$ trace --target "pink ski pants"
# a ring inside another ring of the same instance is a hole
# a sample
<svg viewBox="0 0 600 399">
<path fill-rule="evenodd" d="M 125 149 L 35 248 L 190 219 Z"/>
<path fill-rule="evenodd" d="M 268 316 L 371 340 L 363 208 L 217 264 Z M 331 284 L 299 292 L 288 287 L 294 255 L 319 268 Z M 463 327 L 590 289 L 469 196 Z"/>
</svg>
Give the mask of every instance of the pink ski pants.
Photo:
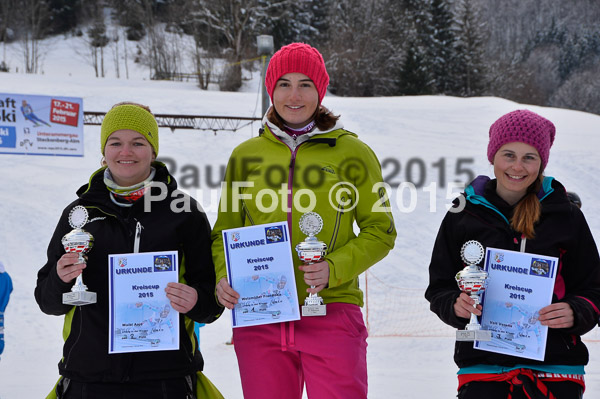
<svg viewBox="0 0 600 399">
<path fill-rule="evenodd" d="M 234 345 L 241 377 L 244 399 L 301 399 L 305 383 L 308 399 L 367 399 L 367 366 L 366 361 L 367 333 L 360 308 L 356 305 L 344 303 L 329 303 L 327 307 L 327 316 L 302 317 L 299 321 L 238 328 L 234 329 Z"/>
</svg>

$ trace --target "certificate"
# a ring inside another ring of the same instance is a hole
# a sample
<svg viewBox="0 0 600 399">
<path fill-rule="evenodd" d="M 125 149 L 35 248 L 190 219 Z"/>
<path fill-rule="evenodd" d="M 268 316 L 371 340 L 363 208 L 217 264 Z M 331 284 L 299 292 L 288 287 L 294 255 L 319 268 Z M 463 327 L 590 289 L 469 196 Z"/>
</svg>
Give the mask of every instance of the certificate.
<svg viewBox="0 0 600 399">
<path fill-rule="evenodd" d="M 474 348 L 509 355 L 542 361 L 544 360 L 548 329 L 538 321 L 540 309 L 551 304 L 558 262 L 558 258 L 493 248 L 486 248 L 485 269 L 489 274 L 488 285 L 483 295 L 483 307 L 481 321 L 482 328 L 491 331 L 492 341 L 475 341 Z"/>
<path fill-rule="evenodd" d="M 172 350 L 179 350 L 179 313 L 170 307 L 170 301 L 166 296 L 165 288 L 168 282 L 178 282 L 178 255 L 177 251 L 118 254 L 109 256 L 109 354 L 118 353 Z"/>
<path fill-rule="evenodd" d="M 235 306 L 232 312 L 232 327 L 240 327 L 275 323 L 296 320 L 300 319 L 290 240 L 287 223 L 279 222 L 226 230 L 222 231 L 228 279 L 233 289 L 240 294 L 239 302 Z"/>
</svg>

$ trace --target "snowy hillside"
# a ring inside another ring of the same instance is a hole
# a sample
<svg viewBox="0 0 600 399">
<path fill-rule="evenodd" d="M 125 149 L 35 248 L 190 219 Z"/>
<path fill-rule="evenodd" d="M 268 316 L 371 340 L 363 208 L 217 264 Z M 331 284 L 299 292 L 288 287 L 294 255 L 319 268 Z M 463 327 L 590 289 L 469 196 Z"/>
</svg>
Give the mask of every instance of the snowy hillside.
<svg viewBox="0 0 600 399">
<path fill-rule="evenodd" d="M 415 288 L 425 310 L 428 306 L 421 297 L 427 282 L 427 267 L 434 238 L 447 205 L 458 190 L 447 193 L 448 182 L 467 180 L 471 174 L 492 174 L 486 155 L 488 127 L 500 115 L 518 108 L 528 108 L 552 120 L 557 125 L 557 134 L 546 173 L 559 179 L 569 190 L 576 191 L 582 198 L 584 211 L 595 237 L 600 241 L 600 204 L 596 200 L 600 183 L 597 149 L 599 145 L 600 117 L 580 112 L 522 105 L 496 98 L 403 97 L 375 98 L 343 98 L 328 96 L 323 103 L 341 116 L 345 126 L 373 148 L 382 163 L 384 175 L 392 187 L 391 199 L 399 235 L 393 252 L 372 270 L 395 287 Z M 37 307 L 33 295 L 37 270 L 44 264 L 46 247 L 62 209 L 74 198 L 76 190 L 100 164 L 99 127 L 85 126 L 85 157 L 20 156 L 0 154 L 0 257 L 13 279 L 15 288 L 6 313 L 6 347 L 0 362 L 0 399 L 40 398 L 48 392 L 58 377 L 56 365 L 61 355 L 62 318 L 44 315 Z M 57 55 L 55 64 L 46 58 L 46 75 L 0 74 L 0 93 L 60 95 L 83 98 L 85 111 L 105 111 L 116 102 L 129 100 L 147 104 L 156 113 L 252 116 L 257 104 L 256 85 L 241 93 L 200 91 L 191 83 L 156 82 L 139 79 L 91 78 L 91 73 L 51 74 L 62 66 Z M 452 398 L 456 386 L 455 367 L 452 361 L 453 337 L 428 338 L 369 338 L 370 398 Z M 204 205 L 212 224 L 215 220 L 218 193 L 211 188 L 231 151 L 237 144 L 255 135 L 258 127 L 256 123 L 237 132 L 212 132 L 160 129 L 160 158 L 173 158 L 172 170 L 181 183 L 187 182 L 186 189 Z M 206 362 L 205 371 L 228 398 L 242 398 L 233 347 L 223 344 L 230 336 L 229 313 L 220 320 L 202 329 L 201 346 Z M 588 398 L 600 392 L 600 343 L 590 342 L 591 364 L 587 369 Z M 398 310 L 384 302 L 370 304 L 371 310 L 393 320 Z M 411 181 L 420 186 L 414 192 L 399 183 Z"/>
</svg>

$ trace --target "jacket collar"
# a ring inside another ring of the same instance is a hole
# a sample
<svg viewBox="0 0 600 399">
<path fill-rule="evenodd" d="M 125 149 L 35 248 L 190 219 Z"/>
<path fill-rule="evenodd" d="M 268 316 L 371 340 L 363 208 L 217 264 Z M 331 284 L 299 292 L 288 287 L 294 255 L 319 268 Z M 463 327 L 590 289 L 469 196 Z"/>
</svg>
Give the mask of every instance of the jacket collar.
<svg viewBox="0 0 600 399">
<path fill-rule="evenodd" d="M 312 131 L 301 135 L 294 139 L 287 133 L 268 120 L 267 116 L 268 112 L 263 117 L 262 121 L 263 127 L 262 132 L 270 131 L 274 138 L 284 143 L 293 150 L 301 144 L 316 136 L 320 138 L 335 139 L 344 134 L 355 134 L 343 130 L 343 123 L 339 120 L 337 120 L 335 126 L 327 130 L 320 130 L 316 128 Z"/>
<path fill-rule="evenodd" d="M 475 205 L 481 205 L 490 209 L 497 213 L 508 223 L 509 223 L 508 219 L 498 210 L 498 208 L 488 201 L 484 196 L 485 187 L 491 180 L 489 176 L 480 175 L 471 182 L 469 186 L 465 190 L 465 194 L 466 200 Z M 537 195 L 540 202 L 550 195 L 554 190 L 552 183 L 555 179 L 552 177 L 546 176 L 542 182 L 542 186 Z"/>
<path fill-rule="evenodd" d="M 486 186 L 491 180 L 489 176 L 480 175 L 473 180 L 467 188 L 467 191 L 470 186 L 474 195 L 484 196 L 483 195 Z M 539 200 L 541 201 L 554 191 L 554 188 L 552 187 L 552 183 L 555 179 L 553 178 L 555 177 L 545 176 L 543 181 L 542 186 L 537 195 Z"/>
</svg>

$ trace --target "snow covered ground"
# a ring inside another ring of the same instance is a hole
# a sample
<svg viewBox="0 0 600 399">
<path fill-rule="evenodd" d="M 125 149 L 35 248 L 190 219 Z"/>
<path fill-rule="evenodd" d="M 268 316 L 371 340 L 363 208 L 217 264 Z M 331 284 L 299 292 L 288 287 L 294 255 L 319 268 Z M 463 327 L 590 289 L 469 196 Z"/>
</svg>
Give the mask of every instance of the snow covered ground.
<svg viewBox="0 0 600 399">
<path fill-rule="evenodd" d="M 523 105 L 497 98 L 403 97 L 377 98 L 345 98 L 326 96 L 324 104 L 342 116 L 345 126 L 373 148 L 383 165 L 384 176 L 393 187 L 391 197 L 398 234 L 395 248 L 388 257 L 373 268 L 373 273 L 393 286 L 414 289 L 420 312 L 412 314 L 424 331 L 441 325 L 428 311 L 423 297 L 431 248 L 448 200 L 446 188 L 448 182 L 465 181 L 470 174 L 492 174 L 486 158 L 487 132 L 490 124 L 505 112 L 525 107 L 552 120 L 557 125 L 557 135 L 546 173 L 556 177 L 582 198 L 584 211 L 595 237 L 600 240 L 600 204 L 596 201 L 600 179 L 597 150 L 599 145 L 600 117 L 580 112 Z M 85 126 L 85 157 L 0 155 L 0 257 L 13 279 L 15 288 L 6 313 L 6 347 L 0 362 L 0 399 L 41 398 L 48 392 L 56 381 L 62 343 L 62 317 L 45 316 L 37 307 L 33 295 L 37 270 L 45 263 L 45 250 L 62 209 L 74 199 L 76 190 L 100 164 L 99 127 Z M 127 100 L 148 104 L 155 113 L 256 116 L 258 84 L 253 80 L 241 93 L 200 91 L 191 83 L 158 82 L 144 80 L 147 74 L 131 65 L 130 80 L 92 77 L 92 69 L 69 53 L 69 41 L 57 41 L 44 60 L 44 75 L 0 73 L 0 92 L 83 97 L 86 111 L 105 111 L 116 102 Z M 445 334 L 435 337 L 369 337 L 368 357 L 370 398 L 449 398 L 455 395 L 457 369 L 452 360 L 453 337 Z M 180 182 L 189 180 L 190 172 L 197 169 L 199 186 L 188 187 L 188 191 L 205 205 L 211 224 L 215 221 L 216 193 L 211 193 L 210 182 L 218 179 L 217 172 L 237 144 L 255 135 L 259 126 L 255 123 L 234 133 L 161 129 L 159 157 L 176 159 L 173 171 Z M 201 329 L 201 348 L 206 361 L 205 372 L 228 398 L 242 398 L 234 349 L 224 343 L 231 336 L 230 317 L 227 313 L 220 321 Z M 600 343 L 588 341 L 592 360 L 587 368 L 588 398 L 596 397 L 600 391 Z M 402 310 L 386 300 L 370 300 L 369 311 L 392 324 Z M 422 182 L 422 187 L 413 192 L 395 184 L 406 181 Z M 7 51 L 13 58 L 11 71 L 17 65 L 16 54 Z M 599 340 L 596 330 L 589 338 Z M 372 335 L 386 335 L 379 330 Z"/>
</svg>

